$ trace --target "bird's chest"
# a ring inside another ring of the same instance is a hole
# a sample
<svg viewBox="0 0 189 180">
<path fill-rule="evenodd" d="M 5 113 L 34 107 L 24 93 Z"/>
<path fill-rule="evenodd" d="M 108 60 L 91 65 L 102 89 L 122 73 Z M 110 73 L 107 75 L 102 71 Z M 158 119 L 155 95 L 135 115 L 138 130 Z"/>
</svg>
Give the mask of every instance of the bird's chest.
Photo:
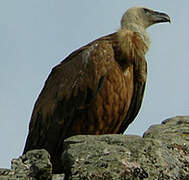
<svg viewBox="0 0 189 180">
<path fill-rule="evenodd" d="M 93 114 L 98 122 L 99 128 L 97 129 L 102 130 L 103 133 L 117 133 L 118 130 L 126 115 L 130 105 L 133 93 L 134 86 L 133 79 L 133 69 L 132 67 L 127 69 L 128 70 L 124 72 L 126 73 L 121 72 L 119 68 L 115 68 L 112 72 L 108 74 L 101 90 L 99 94 L 96 99 L 95 103 L 92 108 L 94 108 L 93 113 Z M 101 134 L 100 130 L 98 134 Z"/>
<path fill-rule="evenodd" d="M 131 101 L 133 93 L 134 86 L 133 79 L 133 68 L 128 68 L 124 75 L 119 66 L 115 66 L 110 72 L 105 75 L 102 86 L 95 99 L 86 110 L 79 113 L 76 118 L 75 125 L 73 125 L 72 134 L 103 134 L 118 133 L 118 131 L 127 114 Z"/>
</svg>

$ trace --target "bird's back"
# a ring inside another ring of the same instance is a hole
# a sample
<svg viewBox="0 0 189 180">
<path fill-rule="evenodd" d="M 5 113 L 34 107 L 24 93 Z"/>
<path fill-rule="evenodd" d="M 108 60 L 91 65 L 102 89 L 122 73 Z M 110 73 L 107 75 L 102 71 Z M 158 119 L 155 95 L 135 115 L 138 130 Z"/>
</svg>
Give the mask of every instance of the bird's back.
<svg viewBox="0 0 189 180">
<path fill-rule="evenodd" d="M 32 149 L 38 149 L 45 148 L 50 154 L 54 163 L 55 163 L 60 156 L 64 139 L 71 136 L 81 134 L 104 134 L 123 133 L 123 132 L 136 115 L 133 117 L 126 120 L 128 121 L 125 125 L 125 121 L 129 110 L 132 103 L 134 90 L 135 90 L 134 81 L 135 66 L 129 61 L 128 57 L 120 56 L 118 55 L 120 50 L 118 41 L 117 34 L 111 34 L 95 41 L 74 52 L 52 70 L 35 104 L 30 123 L 29 132 L 25 146 L 24 153 Z M 121 63 L 118 61 L 125 61 L 124 71 L 121 64 Z M 139 103 L 140 105 L 142 100 L 141 99 Z"/>
</svg>

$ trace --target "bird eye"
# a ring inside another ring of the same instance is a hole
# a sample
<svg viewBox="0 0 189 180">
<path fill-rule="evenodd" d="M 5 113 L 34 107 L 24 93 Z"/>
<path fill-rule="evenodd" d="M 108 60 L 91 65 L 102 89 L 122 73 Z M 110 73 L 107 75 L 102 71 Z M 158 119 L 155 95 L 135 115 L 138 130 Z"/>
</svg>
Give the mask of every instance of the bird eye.
<svg viewBox="0 0 189 180">
<path fill-rule="evenodd" d="M 143 8 L 144 12 L 146 13 L 150 13 L 150 10 L 146 8 Z"/>
</svg>

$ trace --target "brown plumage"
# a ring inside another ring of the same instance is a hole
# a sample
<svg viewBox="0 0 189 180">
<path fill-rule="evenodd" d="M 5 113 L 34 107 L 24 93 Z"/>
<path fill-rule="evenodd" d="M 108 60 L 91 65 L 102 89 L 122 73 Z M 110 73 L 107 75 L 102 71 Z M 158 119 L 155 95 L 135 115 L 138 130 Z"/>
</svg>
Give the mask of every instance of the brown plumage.
<svg viewBox="0 0 189 180">
<path fill-rule="evenodd" d="M 77 50 L 72 53 L 64 60 L 60 64 L 53 68 L 35 104 L 30 123 L 29 132 L 25 146 L 24 153 L 32 149 L 37 149 L 44 148 L 50 153 L 52 160 L 54 171 L 57 172 L 60 170 L 60 157 L 62 150 L 62 145 L 65 138 L 75 135 L 82 134 L 104 134 L 123 133 L 128 126 L 135 118 L 141 106 L 146 81 L 147 69 L 145 54 L 149 47 L 149 38 L 145 30 L 149 26 L 158 22 L 165 22 L 170 21 L 169 17 L 163 13 L 159 13 L 143 7 L 136 7 L 128 10 L 124 15 L 121 22 L 121 29 L 117 32 L 98 39 Z"/>
</svg>

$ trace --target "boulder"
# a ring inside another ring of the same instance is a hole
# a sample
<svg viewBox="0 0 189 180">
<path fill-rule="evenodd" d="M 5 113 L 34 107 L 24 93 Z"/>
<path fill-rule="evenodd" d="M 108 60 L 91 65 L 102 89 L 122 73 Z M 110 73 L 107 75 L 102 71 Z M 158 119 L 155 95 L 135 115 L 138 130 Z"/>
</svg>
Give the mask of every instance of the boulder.
<svg viewBox="0 0 189 180">
<path fill-rule="evenodd" d="M 177 117 L 164 120 L 161 125 L 153 125 L 144 133 L 143 137 L 131 135 L 120 135 L 80 136 L 71 137 L 65 140 L 65 150 L 62 154 L 62 159 L 66 175 L 70 179 L 109 179 L 140 180 L 144 179 L 155 180 L 153 179 L 162 180 L 170 179 L 173 180 L 189 180 L 189 116 L 182 117 L 181 115 Z"/>
<path fill-rule="evenodd" d="M 60 161 L 64 168 L 64 172 L 61 174 L 52 174 L 52 166 L 50 162 L 50 157 L 47 151 L 43 150 L 35 150 L 29 151 L 24 155 L 12 160 L 11 169 L 0 169 L 0 180 L 23 180 L 27 179 L 34 180 L 75 180 L 79 179 L 90 180 L 146 180 L 189 180 L 189 116 L 178 116 L 164 121 L 161 124 L 152 126 L 144 133 L 143 137 L 132 135 L 118 135 L 114 134 L 110 135 L 101 135 L 97 136 L 93 135 L 80 135 L 71 137 L 65 140 L 64 147 Z"/>
<path fill-rule="evenodd" d="M 0 169 L 0 180 L 52 180 L 50 179 L 57 180 L 64 180 L 64 174 L 54 175 L 52 175 L 52 166 L 50 160 L 50 156 L 48 152 L 46 150 L 42 149 L 40 150 L 35 150 L 29 151 L 24 155 L 23 155 L 16 159 L 13 159 L 11 162 L 11 169 Z"/>
</svg>

